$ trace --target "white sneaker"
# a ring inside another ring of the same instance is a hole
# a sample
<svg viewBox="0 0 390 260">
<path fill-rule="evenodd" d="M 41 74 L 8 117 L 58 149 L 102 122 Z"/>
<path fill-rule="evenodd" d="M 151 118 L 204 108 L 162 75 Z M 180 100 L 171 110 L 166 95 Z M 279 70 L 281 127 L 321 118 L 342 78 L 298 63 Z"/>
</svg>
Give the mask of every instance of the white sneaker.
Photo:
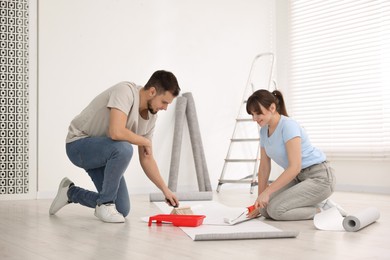
<svg viewBox="0 0 390 260">
<path fill-rule="evenodd" d="M 339 211 L 342 216 L 346 217 L 348 215 L 347 213 L 341 206 L 330 199 L 328 199 L 319 204 L 321 205 L 321 208 L 322 210 L 326 210 L 331 208 L 336 207 L 338 211 Z"/>
<path fill-rule="evenodd" d="M 61 208 L 69 204 L 70 203 L 68 198 L 67 193 L 69 189 L 69 187 L 73 182 L 67 178 L 65 176 L 60 183 L 57 194 L 53 201 L 49 210 L 49 214 L 52 215 L 53 215 L 58 212 Z"/>
<path fill-rule="evenodd" d="M 103 204 L 99 206 L 99 205 L 96 206 L 94 215 L 98 218 L 104 222 L 113 223 L 121 223 L 125 222 L 125 219 L 122 214 L 117 211 L 115 204 Z"/>
</svg>

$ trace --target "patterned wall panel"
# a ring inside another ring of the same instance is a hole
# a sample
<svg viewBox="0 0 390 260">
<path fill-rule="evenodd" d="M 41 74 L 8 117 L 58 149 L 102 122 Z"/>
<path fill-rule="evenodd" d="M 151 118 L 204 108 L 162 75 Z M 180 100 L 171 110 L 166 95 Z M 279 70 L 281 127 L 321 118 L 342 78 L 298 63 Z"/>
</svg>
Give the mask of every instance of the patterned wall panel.
<svg viewBox="0 0 390 260">
<path fill-rule="evenodd" d="M 29 91 L 28 72 L 29 55 L 28 54 L 29 44 L 28 13 L 29 11 L 28 0 L 0 0 L 0 194 L 27 194 L 29 191 L 29 130 L 29 100 L 28 95 Z"/>
</svg>

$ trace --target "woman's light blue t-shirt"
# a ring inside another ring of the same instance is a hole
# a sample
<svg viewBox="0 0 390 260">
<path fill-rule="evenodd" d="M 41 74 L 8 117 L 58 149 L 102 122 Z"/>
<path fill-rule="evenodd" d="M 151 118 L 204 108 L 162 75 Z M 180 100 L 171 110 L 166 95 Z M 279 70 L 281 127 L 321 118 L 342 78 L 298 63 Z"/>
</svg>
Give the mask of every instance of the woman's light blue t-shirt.
<svg viewBox="0 0 390 260">
<path fill-rule="evenodd" d="M 301 138 L 301 149 L 302 161 L 301 165 L 302 169 L 303 169 L 312 165 L 321 163 L 326 160 L 326 156 L 322 151 L 311 145 L 310 141 L 307 134 L 301 126 L 293 119 L 282 115 L 278 124 L 275 130 L 272 135 L 268 138 L 268 124 L 260 129 L 260 143 L 261 147 L 265 148 L 267 155 L 274 161 L 283 168 L 286 169 L 289 164 L 285 145 L 287 141 L 291 140 L 292 138 L 299 137 Z"/>
</svg>

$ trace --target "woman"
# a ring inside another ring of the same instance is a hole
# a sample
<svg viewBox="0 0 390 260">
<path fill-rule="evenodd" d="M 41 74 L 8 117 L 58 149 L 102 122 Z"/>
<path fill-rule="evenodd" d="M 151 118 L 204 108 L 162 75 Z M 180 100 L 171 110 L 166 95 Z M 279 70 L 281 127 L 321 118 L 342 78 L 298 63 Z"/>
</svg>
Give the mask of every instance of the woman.
<svg viewBox="0 0 390 260">
<path fill-rule="evenodd" d="M 247 101 L 246 110 L 261 127 L 260 136 L 261 157 L 258 175 L 258 197 L 254 205 L 256 209 L 247 215 L 251 218 L 256 216 L 260 213 L 264 217 L 276 220 L 302 220 L 313 219 L 314 215 L 326 209 L 336 206 L 342 215 L 346 215 L 343 209 L 336 204 L 326 199 L 334 192 L 335 179 L 333 171 L 328 162 L 324 153 L 312 145 L 303 128 L 293 119 L 288 117 L 282 93 L 276 90 L 271 93 L 267 90 L 258 90 L 251 95 Z M 284 169 L 281 174 L 272 184 L 268 185 L 271 168 L 271 159 Z"/>
</svg>

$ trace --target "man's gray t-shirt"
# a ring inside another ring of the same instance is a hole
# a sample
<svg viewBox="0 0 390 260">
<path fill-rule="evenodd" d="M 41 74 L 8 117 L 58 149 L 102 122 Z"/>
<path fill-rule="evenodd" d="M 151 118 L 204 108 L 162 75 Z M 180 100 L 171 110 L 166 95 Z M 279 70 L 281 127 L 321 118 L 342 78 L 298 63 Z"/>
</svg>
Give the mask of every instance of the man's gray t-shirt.
<svg viewBox="0 0 390 260">
<path fill-rule="evenodd" d="M 139 113 L 139 104 L 140 100 L 139 93 L 141 87 L 129 82 L 120 82 L 100 94 L 77 116 L 71 121 L 66 139 L 66 143 L 69 143 L 85 137 L 92 137 L 107 136 L 109 125 L 110 108 L 115 108 L 120 110 L 127 115 L 127 119 L 126 128 L 137 134 L 145 137 L 151 140 L 153 135 L 157 115 L 148 113 L 148 119 L 146 120 L 141 117 Z"/>
</svg>

